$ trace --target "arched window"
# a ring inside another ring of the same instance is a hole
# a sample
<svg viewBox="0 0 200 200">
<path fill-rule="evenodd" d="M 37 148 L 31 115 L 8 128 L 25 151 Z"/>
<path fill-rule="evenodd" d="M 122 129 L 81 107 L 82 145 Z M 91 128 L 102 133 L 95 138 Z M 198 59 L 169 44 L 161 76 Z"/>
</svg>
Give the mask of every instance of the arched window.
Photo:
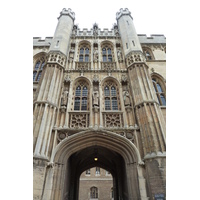
<svg viewBox="0 0 200 200">
<path fill-rule="evenodd" d="M 154 57 L 152 52 L 150 48 L 143 48 L 143 52 L 145 56 L 146 60 L 154 60 Z"/>
<path fill-rule="evenodd" d="M 157 97 L 159 104 L 163 106 L 166 106 L 166 102 L 165 93 L 161 86 L 161 84 L 160 84 L 158 79 L 154 78 L 152 80 L 153 84 Z"/>
<path fill-rule="evenodd" d="M 89 62 L 89 48 L 87 46 L 83 45 L 80 49 L 79 54 L 79 62 Z"/>
<path fill-rule="evenodd" d="M 109 82 L 108 81 L 106 85 L 105 83 L 104 90 L 105 106 L 105 110 L 119 110 L 118 107 L 118 96 L 117 92 L 116 85 L 113 84 L 115 83 Z"/>
<path fill-rule="evenodd" d="M 33 74 L 33 81 L 35 82 L 39 82 L 39 81 L 41 77 L 42 71 L 45 64 L 44 58 L 41 58 L 41 59 L 37 61 L 34 67 Z"/>
<path fill-rule="evenodd" d="M 111 189 L 111 197 L 113 200 L 114 196 L 114 192 L 112 187 Z"/>
<path fill-rule="evenodd" d="M 98 188 L 96 187 L 91 187 L 90 190 L 90 198 L 98 198 Z"/>
<path fill-rule="evenodd" d="M 102 57 L 103 62 L 112 62 L 112 52 L 110 47 L 106 46 L 107 47 L 103 47 L 102 49 L 102 53 L 103 59 Z"/>
<path fill-rule="evenodd" d="M 74 110 L 88 110 L 88 90 L 87 86 L 83 85 L 78 85 L 76 88 L 75 95 Z"/>
</svg>

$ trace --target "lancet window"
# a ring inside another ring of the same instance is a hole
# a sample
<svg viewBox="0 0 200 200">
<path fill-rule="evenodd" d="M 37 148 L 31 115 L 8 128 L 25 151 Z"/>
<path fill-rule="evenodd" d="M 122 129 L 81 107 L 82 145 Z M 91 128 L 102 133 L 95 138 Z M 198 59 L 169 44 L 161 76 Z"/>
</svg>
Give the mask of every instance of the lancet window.
<svg viewBox="0 0 200 200">
<path fill-rule="evenodd" d="M 155 78 L 152 79 L 153 84 L 156 94 L 159 104 L 163 106 L 166 106 L 166 101 L 165 94 L 164 90 L 161 85 L 162 85 L 159 81 L 159 79 Z"/>
<path fill-rule="evenodd" d="M 89 105 L 88 98 L 88 85 L 83 82 L 81 82 L 76 86 L 75 93 L 74 106 L 74 110 L 78 111 L 77 110 L 85 111 L 89 109 L 88 103 Z"/>
<path fill-rule="evenodd" d="M 34 64 L 33 75 L 33 81 L 35 82 L 39 82 L 39 81 L 41 77 L 42 71 L 45 64 L 44 58 L 39 59 L 37 60 L 35 66 Z"/>
<path fill-rule="evenodd" d="M 89 62 L 90 60 L 90 50 L 88 45 L 81 45 L 79 51 L 79 62 Z"/>
<path fill-rule="evenodd" d="M 102 61 L 105 62 L 112 62 L 113 60 L 112 51 L 110 46 L 104 46 L 102 49 Z"/>
<path fill-rule="evenodd" d="M 105 110 L 119 110 L 119 94 L 117 86 L 117 84 L 113 84 L 115 83 L 111 81 L 107 81 L 104 85 L 104 96 Z"/>
</svg>

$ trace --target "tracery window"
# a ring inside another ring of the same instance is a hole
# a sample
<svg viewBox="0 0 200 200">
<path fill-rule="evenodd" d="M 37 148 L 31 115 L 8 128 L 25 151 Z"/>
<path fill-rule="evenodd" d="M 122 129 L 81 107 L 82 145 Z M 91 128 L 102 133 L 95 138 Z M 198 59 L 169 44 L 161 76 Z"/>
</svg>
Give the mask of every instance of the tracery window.
<svg viewBox="0 0 200 200">
<path fill-rule="evenodd" d="M 159 104 L 163 106 L 166 106 L 166 102 L 165 93 L 162 87 L 161 86 L 160 81 L 159 83 L 159 79 L 155 78 L 152 79 L 153 84 L 156 94 Z"/>
<path fill-rule="evenodd" d="M 42 71 L 45 64 L 45 62 L 43 58 L 41 58 L 41 59 L 36 61 L 36 63 L 34 67 L 33 74 L 33 81 L 35 82 L 39 82 L 39 81 L 41 77 Z"/>
<path fill-rule="evenodd" d="M 90 198 L 98 198 L 98 188 L 96 187 L 91 187 L 90 190 Z"/>
<path fill-rule="evenodd" d="M 75 94 L 74 109 L 75 110 L 88 110 L 88 87 L 84 84 L 80 84 L 76 87 Z"/>
<path fill-rule="evenodd" d="M 90 52 L 89 54 L 90 51 L 88 45 L 84 45 L 80 47 L 79 54 L 79 62 L 89 62 L 90 58 L 89 60 L 89 56 Z"/>
<path fill-rule="evenodd" d="M 143 48 L 143 52 L 146 58 L 146 60 L 154 60 L 154 57 L 152 52 L 150 48 Z"/>
<path fill-rule="evenodd" d="M 108 46 L 106 46 L 102 48 L 102 58 L 103 62 L 112 62 L 113 58 L 112 60 L 112 52 L 110 47 Z"/>
<path fill-rule="evenodd" d="M 105 105 L 105 110 L 118 110 L 118 99 L 116 87 L 112 82 L 108 82 L 105 86 L 104 89 Z"/>
</svg>

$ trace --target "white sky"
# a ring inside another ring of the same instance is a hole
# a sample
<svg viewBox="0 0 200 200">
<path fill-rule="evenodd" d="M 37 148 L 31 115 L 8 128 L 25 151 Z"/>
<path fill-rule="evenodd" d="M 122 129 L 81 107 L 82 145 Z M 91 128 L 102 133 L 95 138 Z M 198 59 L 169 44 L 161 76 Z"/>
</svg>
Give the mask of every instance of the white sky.
<svg viewBox="0 0 200 200">
<path fill-rule="evenodd" d="M 46 37 L 53 36 L 58 20 L 59 14 L 63 8 L 71 8 L 74 13 L 75 11 L 75 24 L 78 24 L 80 29 L 86 28 L 91 29 L 93 24 L 96 22 L 99 26 L 100 29 L 106 28 L 111 29 L 114 23 L 116 23 L 116 14 L 120 8 L 128 8 L 130 11 L 133 18 L 137 33 L 150 35 L 151 34 L 164 34 L 166 37 L 166 11 L 164 1 L 158 0 L 117 0 L 113 1 L 105 0 L 96 1 L 92 0 L 74 0 L 70 1 L 62 0 L 56 0 L 55 3 L 48 0 L 40 0 L 42 1 L 35 0 L 33 6 L 32 11 L 34 16 L 32 20 L 32 24 L 33 32 L 32 30 L 33 37 L 40 37 L 44 38 Z"/>
</svg>

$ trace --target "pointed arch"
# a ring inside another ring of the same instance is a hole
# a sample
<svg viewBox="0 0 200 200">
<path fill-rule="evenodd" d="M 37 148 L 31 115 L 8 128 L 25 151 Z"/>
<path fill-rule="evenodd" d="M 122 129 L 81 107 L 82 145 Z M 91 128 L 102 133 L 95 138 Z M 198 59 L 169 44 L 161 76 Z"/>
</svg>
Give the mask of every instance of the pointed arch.
<svg viewBox="0 0 200 200">
<path fill-rule="evenodd" d="M 144 46 L 142 47 L 143 53 L 147 61 L 154 60 L 155 60 L 154 54 L 153 53 L 150 47 L 146 46 Z"/>
<path fill-rule="evenodd" d="M 120 154 L 124 159 L 126 163 L 135 163 L 139 164 L 143 163 L 141 159 L 139 151 L 135 145 L 127 139 L 126 138 L 115 133 L 110 131 L 102 130 L 94 131 L 96 130 L 85 130 L 87 131 L 82 131 L 62 140 L 62 142 L 58 144 L 54 150 L 53 150 L 51 158 L 51 162 L 56 162 L 60 163 L 65 162 L 65 160 L 69 158 L 73 153 L 83 149 L 90 146 L 97 145 L 108 148 Z"/>
<path fill-rule="evenodd" d="M 33 58 L 33 82 L 39 82 L 40 78 L 41 78 L 42 72 L 44 68 L 47 61 L 47 54 L 44 52 L 36 54 Z"/>
<path fill-rule="evenodd" d="M 154 72 L 154 73 L 151 74 L 151 77 L 154 89 L 155 92 L 159 103 L 162 106 L 166 106 L 166 88 L 165 79 L 159 74 Z"/>
</svg>

